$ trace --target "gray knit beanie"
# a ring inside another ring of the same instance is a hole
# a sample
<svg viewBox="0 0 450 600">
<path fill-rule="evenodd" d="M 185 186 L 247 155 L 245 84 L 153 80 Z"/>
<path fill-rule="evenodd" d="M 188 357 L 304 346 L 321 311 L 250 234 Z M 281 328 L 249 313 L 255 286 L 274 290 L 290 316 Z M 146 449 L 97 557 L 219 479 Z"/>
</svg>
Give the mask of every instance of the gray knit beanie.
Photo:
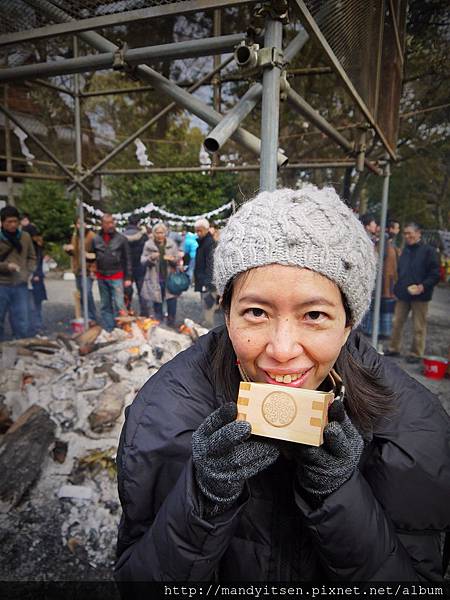
<svg viewBox="0 0 450 600">
<path fill-rule="evenodd" d="M 245 203 L 230 219 L 221 233 L 214 260 L 214 277 L 218 292 L 221 296 L 226 285 L 231 278 L 250 269 L 275 263 L 303 267 L 319 273 L 336 283 L 346 298 L 352 315 L 353 326 L 357 326 L 370 305 L 376 272 L 376 259 L 373 245 L 361 223 L 348 207 L 342 202 L 333 188 L 319 189 L 311 184 L 299 190 L 283 189 L 272 192 L 262 192 L 252 200 Z"/>
</svg>

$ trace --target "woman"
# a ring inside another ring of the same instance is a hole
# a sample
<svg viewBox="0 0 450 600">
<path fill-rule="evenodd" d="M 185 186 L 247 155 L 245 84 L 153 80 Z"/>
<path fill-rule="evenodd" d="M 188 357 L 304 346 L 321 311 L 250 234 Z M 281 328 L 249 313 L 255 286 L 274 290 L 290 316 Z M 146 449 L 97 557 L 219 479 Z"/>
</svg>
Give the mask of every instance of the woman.
<svg viewBox="0 0 450 600">
<path fill-rule="evenodd" d="M 142 295 L 148 305 L 153 302 L 155 317 L 162 322 L 164 321 L 163 308 L 164 299 L 166 300 L 168 316 L 167 319 L 167 325 L 171 327 L 175 326 L 176 311 L 177 305 L 177 297 L 170 293 L 166 286 L 167 279 L 170 274 L 176 271 L 178 259 L 178 248 L 175 242 L 167 237 L 167 227 L 161 222 L 155 225 L 152 230 L 153 237 L 148 240 L 145 245 L 141 257 L 141 264 L 145 266 L 146 270 L 142 291 Z"/>
<path fill-rule="evenodd" d="M 359 324 L 370 303 L 376 269 L 373 247 L 361 225 L 332 189 L 309 188 L 262 193 L 239 209 L 224 229 L 215 255 L 215 281 L 226 317 L 226 328 L 212 331 L 160 369 L 141 390 L 128 412 L 118 454 L 119 486 L 123 515 L 120 527 L 116 573 L 117 580 L 196 581 L 386 581 L 439 580 L 442 576 L 438 533 L 449 526 L 450 462 L 448 452 L 448 420 L 438 400 L 390 361 L 377 354 L 354 329 Z M 235 421 L 238 387 L 240 379 L 315 390 L 334 391 L 336 400 L 330 405 L 323 446 L 317 448 L 252 436 L 249 422 Z"/>
<path fill-rule="evenodd" d="M 87 277 L 86 279 L 88 311 L 88 317 L 90 325 L 94 325 L 97 321 L 96 307 L 93 295 L 93 284 L 95 277 L 96 270 L 95 255 L 92 251 L 93 243 L 96 235 L 92 230 L 85 226 L 84 244 L 85 248 Z M 70 244 L 65 244 L 63 248 L 71 258 L 71 267 L 75 276 L 76 286 L 82 304 L 83 292 L 83 288 L 82 267 L 80 253 L 80 220 L 78 216 L 74 221 L 74 230 L 72 235 Z"/>
</svg>

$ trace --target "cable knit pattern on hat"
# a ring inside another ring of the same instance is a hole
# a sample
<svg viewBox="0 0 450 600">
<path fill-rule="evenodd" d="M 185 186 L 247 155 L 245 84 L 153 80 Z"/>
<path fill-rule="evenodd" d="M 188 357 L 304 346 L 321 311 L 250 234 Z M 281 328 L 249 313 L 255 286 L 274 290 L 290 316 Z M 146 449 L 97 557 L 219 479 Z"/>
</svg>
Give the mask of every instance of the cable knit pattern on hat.
<svg viewBox="0 0 450 600">
<path fill-rule="evenodd" d="M 229 220 L 222 232 L 215 252 L 214 277 L 218 292 L 222 294 L 227 283 L 233 277 L 250 269 L 275 263 L 306 268 L 319 273 L 336 283 L 347 299 L 352 316 L 354 326 L 358 325 L 370 305 L 376 272 L 376 260 L 373 245 L 360 222 L 348 207 L 342 202 L 333 188 L 319 189 L 311 184 L 299 190 L 283 189 L 272 192 L 262 192 L 252 200 L 245 203 Z"/>
</svg>

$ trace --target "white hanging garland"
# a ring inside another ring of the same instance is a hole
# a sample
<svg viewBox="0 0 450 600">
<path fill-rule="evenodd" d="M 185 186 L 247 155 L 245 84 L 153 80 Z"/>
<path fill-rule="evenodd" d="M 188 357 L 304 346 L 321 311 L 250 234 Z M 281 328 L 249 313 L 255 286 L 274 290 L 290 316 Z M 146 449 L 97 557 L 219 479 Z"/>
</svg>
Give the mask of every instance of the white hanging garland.
<svg viewBox="0 0 450 600">
<path fill-rule="evenodd" d="M 202 214 L 186 216 L 184 215 L 179 215 L 168 211 L 152 203 L 147 204 L 130 212 L 120 213 L 114 213 L 113 216 L 118 222 L 122 222 L 127 221 L 130 216 L 136 214 L 141 214 L 148 215 L 153 212 L 157 212 L 165 218 L 169 224 L 173 225 L 183 223 L 192 225 L 199 219 L 204 218 L 208 219 L 226 210 L 232 209 L 233 201 L 231 201 L 211 211 Z M 99 219 L 104 215 L 104 211 L 96 208 L 86 203 L 82 204 L 91 217 Z M 227 219 L 220 219 L 215 222 L 219 224 L 227 221 Z"/>
</svg>

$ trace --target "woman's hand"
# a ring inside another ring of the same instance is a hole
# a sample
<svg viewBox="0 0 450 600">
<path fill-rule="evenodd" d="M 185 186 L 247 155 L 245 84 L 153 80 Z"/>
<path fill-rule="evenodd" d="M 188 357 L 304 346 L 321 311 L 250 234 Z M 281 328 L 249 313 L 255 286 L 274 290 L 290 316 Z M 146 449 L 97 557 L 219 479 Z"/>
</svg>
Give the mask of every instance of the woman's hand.
<svg viewBox="0 0 450 600">
<path fill-rule="evenodd" d="M 236 421 L 237 407 L 235 403 L 230 402 L 222 406 L 206 418 L 192 436 L 192 447 L 196 481 L 206 501 L 205 510 L 209 515 L 218 514 L 229 508 L 240 496 L 244 488 L 245 481 L 271 465 L 279 457 L 279 450 L 268 442 L 256 440 L 249 440 L 251 433 L 250 423 L 243 421 Z"/>
<path fill-rule="evenodd" d="M 296 457 L 298 463 L 297 476 L 298 485 L 306 494 L 306 499 L 317 505 L 349 479 L 357 467 L 364 447 L 363 439 L 348 417 L 343 404 L 341 400 L 335 400 L 330 406 L 328 412 L 329 421 L 324 430 L 324 444 L 319 447 L 304 446 L 298 445 Z"/>
</svg>

